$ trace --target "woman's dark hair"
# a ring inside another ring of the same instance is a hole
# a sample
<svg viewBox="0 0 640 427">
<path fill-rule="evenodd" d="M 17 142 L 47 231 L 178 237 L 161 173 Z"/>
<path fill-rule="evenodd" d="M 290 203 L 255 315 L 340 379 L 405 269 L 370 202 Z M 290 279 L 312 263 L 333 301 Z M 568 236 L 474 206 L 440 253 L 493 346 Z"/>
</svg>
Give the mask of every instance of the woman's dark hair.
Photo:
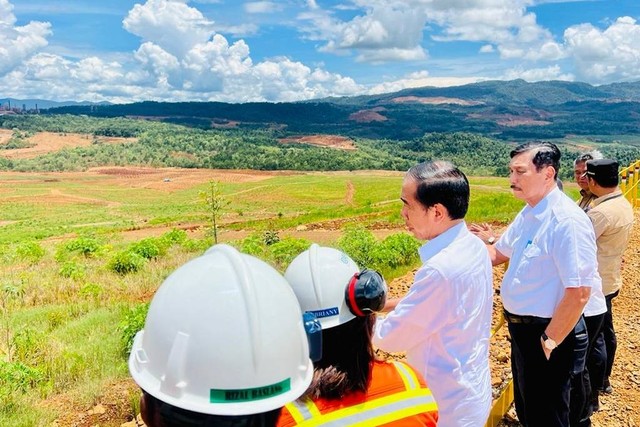
<svg viewBox="0 0 640 427">
<path fill-rule="evenodd" d="M 555 144 L 548 142 L 537 142 L 529 142 L 520 145 L 510 152 L 510 157 L 512 158 L 520 154 L 534 150 L 536 151 L 532 159 L 532 162 L 538 172 L 544 167 L 548 166 L 552 166 L 555 171 L 554 179 L 557 179 L 560 165 L 561 152 Z"/>
<path fill-rule="evenodd" d="M 207 414 L 191 411 L 173 406 L 158 399 L 143 390 L 142 389 L 141 408 L 141 415 L 147 427 L 276 427 L 282 408 L 278 408 L 268 412 L 256 414 L 236 416 L 228 416 Z"/>
<path fill-rule="evenodd" d="M 428 208 L 438 203 L 443 205 L 447 209 L 450 219 L 462 219 L 466 214 L 468 209 L 470 193 L 469 184 L 468 180 L 464 173 L 451 163 L 446 161 L 427 161 L 414 166 L 410 168 L 406 175 L 417 182 L 416 198 L 424 207 Z"/>
<path fill-rule="evenodd" d="M 314 378 L 305 395 L 312 399 L 322 398 L 333 399 L 339 399 L 353 392 L 364 392 L 369 388 L 372 367 L 375 359 L 375 352 L 371 341 L 375 322 L 375 315 L 371 314 L 363 317 L 357 317 L 344 324 L 331 328 L 322 331 L 322 359 L 314 363 Z"/>
</svg>

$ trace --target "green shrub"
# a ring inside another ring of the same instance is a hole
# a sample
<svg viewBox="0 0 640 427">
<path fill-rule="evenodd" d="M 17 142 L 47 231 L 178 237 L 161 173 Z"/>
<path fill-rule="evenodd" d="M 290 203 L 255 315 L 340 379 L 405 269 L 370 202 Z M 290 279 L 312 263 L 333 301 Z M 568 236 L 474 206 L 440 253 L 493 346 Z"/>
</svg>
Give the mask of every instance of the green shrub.
<svg viewBox="0 0 640 427">
<path fill-rule="evenodd" d="M 37 368 L 28 366 L 19 362 L 6 362 L 0 359 L 0 397 L 8 396 L 14 392 L 25 392 L 29 389 L 34 387 L 44 380 L 45 376 L 41 370 Z"/>
<path fill-rule="evenodd" d="M 122 322 L 120 323 L 121 341 L 124 355 L 128 356 L 131 350 L 134 338 L 137 332 L 143 329 L 146 317 L 149 307 L 149 303 L 144 303 L 136 306 L 125 311 Z"/>
<path fill-rule="evenodd" d="M 77 263 L 73 261 L 66 261 L 60 268 L 58 272 L 59 275 L 66 278 L 70 278 L 76 280 L 83 278 L 85 275 L 85 270 L 84 266 Z"/>
<path fill-rule="evenodd" d="M 257 233 L 253 233 L 234 245 L 239 251 L 250 255 L 264 258 L 266 247 L 265 249 L 264 241 L 261 236 Z"/>
<path fill-rule="evenodd" d="M 99 284 L 93 283 L 85 283 L 80 289 L 79 293 L 81 296 L 90 297 L 96 299 L 101 296 L 103 292 L 103 288 Z"/>
<path fill-rule="evenodd" d="M 371 255 L 377 243 L 376 239 L 372 232 L 360 225 L 351 225 L 343 228 L 343 234 L 338 240 L 338 247 L 350 256 L 361 268 L 368 267 L 372 267 L 372 259 Z"/>
<path fill-rule="evenodd" d="M 103 246 L 96 238 L 83 236 L 72 240 L 63 245 L 62 250 L 69 253 L 78 253 L 86 257 L 92 257 L 96 255 L 101 250 Z"/>
<path fill-rule="evenodd" d="M 20 259 L 28 261 L 31 263 L 36 263 L 42 258 L 43 258 L 46 252 L 39 243 L 34 241 L 20 243 L 16 248 L 16 256 Z"/>
<path fill-rule="evenodd" d="M 269 246 L 276 243 L 280 241 L 280 238 L 277 230 L 266 230 L 263 234 L 263 240 L 265 245 Z"/>
<path fill-rule="evenodd" d="M 156 239 L 150 238 L 146 238 L 134 243 L 129 247 L 129 251 L 133 253 L 137 254 L 146 259 L 153 259 L 158 257 L 164 253 L 163 249 Z"/>
<path fill-rule="evenodd" d="M 174 244 L 181 244 L 186 241 L 187 237 L 186 231 L 177 229 L 174 228 L 170 231 L 162 235 L 159 240 L 166 242 L 168 247 Z"/>
<path fill-rule="evenodd" d="M 128 251 L 121 251 L 113 256 L 107 265 L 108 269 L 122 275 L 138 271 L 143 268 L 147 259 L 134 252 Z"/>
<path fill-rule="evenodd" d="M 371 253 L 372 267 L 377 269 L 396 268 L 402 266 L 406 266 L 410 265 L 418 259 L 418 250 L 420 246 L 420 242 L 412 236 L 406 233 L 397 233 L 389 236 L 374 246 Z"/>
<path fill-rule="evenodd" d="M 44 333 L 31 328 L 25 327 L 15 332 L 12 337 L 13 357 L 17 360 L 36 365 L 39 360 L 38 356 L 42 353 L 43 349 L 42 343 L 46 338 Z"/>
<path fill-rule="evenodd" d="M 278 241 L 280 242 L 275 243 L 270 246 L 274 261 L 277 267 L 281 269 L 285 269 L 295 257 L 305 250 L 308 249 L 311 244 L 310 240 L 299 238 L 293 238 L 289 237 Z"/>
<path fill-rule="evenodd" d="M 206 238 L 204 239 L 187 239 L 181 243 L 181 247 L 185 249 L 186 251 L 191 252 L 203 252 L 210 247 L 213 243 L 213 238 Z"/>
</svg>

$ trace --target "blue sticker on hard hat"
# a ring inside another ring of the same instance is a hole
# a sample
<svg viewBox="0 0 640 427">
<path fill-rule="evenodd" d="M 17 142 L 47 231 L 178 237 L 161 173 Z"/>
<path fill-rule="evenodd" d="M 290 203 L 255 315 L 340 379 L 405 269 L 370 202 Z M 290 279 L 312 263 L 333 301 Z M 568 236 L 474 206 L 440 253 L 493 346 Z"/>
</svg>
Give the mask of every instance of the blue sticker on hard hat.
<svg viewBox="0 0 640 427">
<path fill-rule="evenodd" d="M 349 263 L 349 259 L 348 255 L 346 255 L 343 251 L 341 254 L 340 260 L 343 264 L 347 264 Z"/>
<path fill-rule="evenodd" d="M 210 389 L 210 403 L 233 403 L 259 400 L 268 398 L 288 392 L 291 388 L 291 382 L 290 377 L 280 382 L 266 386 L 246 389 Z"/>
<path fill-rule="evenodd" d="M 335 316 L 339 315 L 339 308 L 337 307 L 331 307 L 329 308 L 317 310 L 309 310 L 308 312 L 312 313 L 316 318 L 323 318 L 328 317 Z"/>
<path fill-rule="evenodd" d="M 314 314 L 308 311 L 303 313 L 303 322 L 309 346 L 309 357 L 314 363 L 322 359 L 322 327 L 320 322 Z"/>
</svg>

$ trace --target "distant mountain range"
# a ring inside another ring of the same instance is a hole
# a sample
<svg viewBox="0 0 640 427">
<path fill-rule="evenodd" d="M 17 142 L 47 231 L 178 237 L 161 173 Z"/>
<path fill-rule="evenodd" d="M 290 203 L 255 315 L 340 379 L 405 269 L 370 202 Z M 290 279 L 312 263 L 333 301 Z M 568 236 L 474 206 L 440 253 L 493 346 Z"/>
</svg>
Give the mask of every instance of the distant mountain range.
<svg viewBox="0 0 640 427">
<path fill-rule="evenodd" d="M 100 102 L 96 103 L 87 101 L 60 101 L 62 102 L 40 99 L 26 99 L 4 98 L 0 98 L 0 106 L 6 109 L 32 110 L 39 109 L 39 110 L 67 106 L 71 106 L 112 105 L 108 102 Z"/>
<path fill-rule="evenodd" d="M 596 86 L 583 83 L 552 81 L 529 83 L 522 80 L 507 81 L 489 81 L 461 86 L 440 88 L 432 87 L 414 88 L 386 94 L 322 99 L 301 102 L 281 103 L 256 102 L 240 104 L 213 102 L 147 102 L 107 105 L 72 105 L 49 107 L 45 114 L 83 114 L 102 117 L 132 117 L 176 123 L 207 129 L 215 128 L 234 129 L 265 129 L 290 133 L 328 133 L 356 137 L 400 139 L 411 139 L 433 132 L 467 131 L 510 140 L 534 138 L 562 138 L 568 134 L 589 135 L 640 135 L 640 82 L 624 83 Z"/>
</svg>

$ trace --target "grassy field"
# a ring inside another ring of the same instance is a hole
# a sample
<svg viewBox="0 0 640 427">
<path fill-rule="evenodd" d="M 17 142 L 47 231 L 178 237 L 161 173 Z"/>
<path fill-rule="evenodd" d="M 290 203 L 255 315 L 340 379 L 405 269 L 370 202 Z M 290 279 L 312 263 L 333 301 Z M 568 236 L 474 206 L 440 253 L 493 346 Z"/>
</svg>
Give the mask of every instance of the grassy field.
<svg viewBox="0 0 640 427">
<path fill-rule="evenodd" d="M 99 402 L 118 400 L 108 396 L 118 390 L 117 396 L 130 394 L 130 398 L 120 402 L 112 421 L 101 419 L 100 425 L 118 426 L 135 412 L 136 391 L 127 377 L 125 336 L 145 318 L 140 308 L 149 302 L 156 288 L 172 270 L 203 252 L 213 241 L 207 233 L 208 213 L 198 194 L 207 188 L 210 179 L 218 182 L 227 203 L 221 214 L 220 240 L 255 251 L 281 270 L 293 253 L 310 240 L 336 245 L 345 224 L 356 224 L 375 230 L 387 230 L 386 235 L 403 232 L 399 196 L 402 174 L 387 172 L 285 173 L 254 173 L 232 176 L 222 172 L 210 173 L 165 170 L 160 173 L 138 173 L 129 168 L 127 173 L 108 174 L 91 172 L 34 174 L 0 173 L 0 414 L 0 426 L 48 426 L 56 419 L 59 426 L 86 425 L 68 418 L 75 412 L 85 413 Z M 472 193 L 468 222 L 507 223 L 523 205 L 510 194 L 507 179 L 471 177 Z M 266 233 L 281 240 L 280 251 L 263 252 Z M 385 271 L 387 277 L 405 273 L 416 263 L 400 264 Z M 115 266 L 138 262 L 137 271 L 118 272 Z M 122 261 L 121 254 L 136 250 L 144 256 Z M 157 246 L 159 253 L 148 252 Z"/>
</svg>

